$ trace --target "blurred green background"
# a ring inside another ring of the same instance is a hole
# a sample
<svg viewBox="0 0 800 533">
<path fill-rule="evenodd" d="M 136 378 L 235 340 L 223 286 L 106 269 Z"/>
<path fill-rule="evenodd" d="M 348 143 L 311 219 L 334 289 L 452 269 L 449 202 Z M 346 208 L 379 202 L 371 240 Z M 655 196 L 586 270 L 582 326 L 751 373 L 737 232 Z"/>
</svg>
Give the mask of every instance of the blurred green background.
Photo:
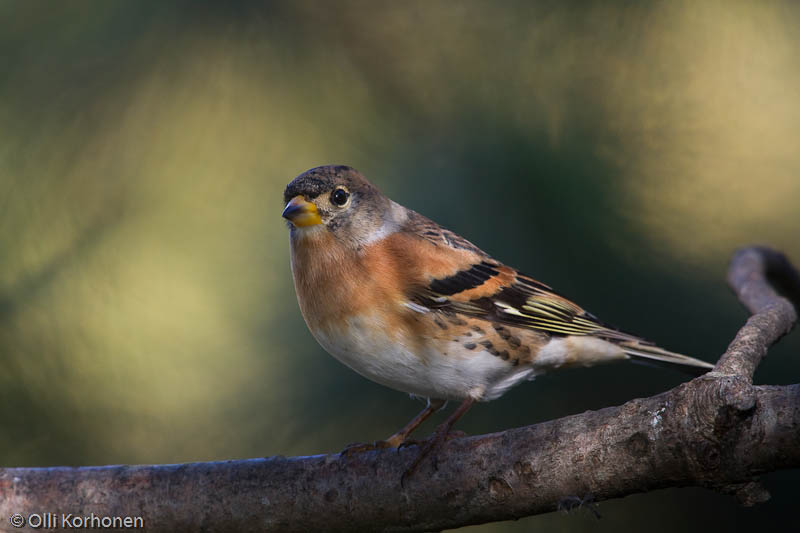
<svg viewBox="0 0 800 533">
<path fill-rule="evenodd" d="M 799 5 L 792 2 L 409 2 L 42 2 L 0 1 L 0 465 L 28 466 L 179 462 L 336 452 L 349 443 L 384 438 L 405 423 L 422 404 L 363 379 L 328 356 L 307 332 L 296 303 L 288 262 L 287 232 L 281 216 L 283 186 L 312 166 L 331 163 L 354 165 L 394 199 L 467 237 L 490 253 L 557 288 L 604 319 L 668 347 L 714 361 L 747 317 L 723 281 L 733 249 L 754 242 L 774 245 L 800 262 L 800 150 L 800 76 Z M 468 529 L 472 531 L 666 531 L 746 530 L 797 523 L 798 470 L 765 476 L 774 499 L 753 509 L 740 509 L 731 499 L 700 489 L 666 490 L 599 504 L 600 521 L 584 510 Z M 668 390 L 686 377 L 634 364 L 549 374 L 473 411 L 458 426 L 469 433 L 492 432 L 607 406 Z M 772 351 L 755 376 L 758 383 L 791 384 L 800 376 L 800 337 L 795 332 Z"/>
</svg>

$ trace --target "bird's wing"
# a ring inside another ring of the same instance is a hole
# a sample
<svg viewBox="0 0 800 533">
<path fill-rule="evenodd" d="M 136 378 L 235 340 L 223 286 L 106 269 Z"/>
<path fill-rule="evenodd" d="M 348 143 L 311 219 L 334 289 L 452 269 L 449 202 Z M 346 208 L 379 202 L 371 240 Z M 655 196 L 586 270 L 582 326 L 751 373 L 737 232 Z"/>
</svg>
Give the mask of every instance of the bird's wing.
<svg viewBox="0 0 800 533">
<path fill-rule="evenodd" d="M 465 239 L 413 211 L 409 211 L 411 215 L 404 229 L 417 237 L 433 243 L 435 247 L 428 247 L 428 253 L 439 257 L 425 258 L 428 263 L 442 263 L 441 259 L 458 255 L 460 268 L 454 273 L 427 280 L 427 285 L 411 287 L 409 297 L 417 304 L 435 310 L 458 313 L 508 325 L 532 329 L 555 335 L 593 335 L 609 340 L 646 342 L 637 337 L 620 331 L 602 322 L 593 315 L 544 284 L 497 261 Z"/>
<path fill-rule="evenodd" d="M 435 245 L 425 247 L 425 254 L 431 255 L 420 259 L 426 264 L 448 265 L 449 271 L 430 272 L 424 282 L 408 287 L 408 296 L 415 305 L 438 312 L 459 314 L 483 319 L 493 323 L 534 330 L 553 336 L 591 336 L 611 342 L 619 346 L 623 352 L 633 359 L 650 364 L 676 365 L 694 373 L 702 373 L 713 367 L 709 363 L 690 357 L 665 350 L 648 341 L 610 326 L 548 286 L 497 261 L 468 241 L 418 214 L 412 212 L 404 231 L 418 239 L 423 239 Z"/>
<path fill-rule="evenodd" d="M 590 335 L 614 341 L 631 341 L 644 342 L 639 338 L 620 331 L 602 322 L 590 313 L 544 284 L 490 258 L 483 259 L 450 276 L 434 279 L 426 287 L 418 287 L 413 291 L 412 298 L 414 302 L 433 310 L 458 313 L 512 326 L 533 329 L 553 335 Z"/>
</svg>

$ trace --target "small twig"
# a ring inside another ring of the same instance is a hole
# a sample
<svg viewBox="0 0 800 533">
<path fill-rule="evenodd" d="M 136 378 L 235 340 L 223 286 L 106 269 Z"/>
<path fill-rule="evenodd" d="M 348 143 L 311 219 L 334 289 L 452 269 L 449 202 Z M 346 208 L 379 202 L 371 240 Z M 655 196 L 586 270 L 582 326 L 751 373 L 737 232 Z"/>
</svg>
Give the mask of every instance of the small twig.
<svg viewBox="0 0 800 533">
<path fill-rule="evenodd" d="M 774 286 L 797 307 L 800 306 L 800 275 L 785 255 L 779 252 L 763 246 L 751 246 L 738 249 L 732 257 L 727 279 L 729 284 L 743 304 L 754 314 L 758 313 L 764 308 L 775 303 L 780 297 L 773 288 Z"/>
<path fill-rule="evenodd" d="M 743 376 L 751 381 L 756 368 L 766 354 L 768 348 L 791 330 L 797 319 L 797 312 L 791 302 L 778 294 L 770 283 L 771 280 L 785 289 L 795 302 L 800 302 L 800 276 L 784 255 L 768 248 L 754 246 L 738 250 L 733 256 L 728 275 L 729 284 L 743 304 L 754 314 L 740 330 L 714 369 L 715 373 Z"/>
</svg>

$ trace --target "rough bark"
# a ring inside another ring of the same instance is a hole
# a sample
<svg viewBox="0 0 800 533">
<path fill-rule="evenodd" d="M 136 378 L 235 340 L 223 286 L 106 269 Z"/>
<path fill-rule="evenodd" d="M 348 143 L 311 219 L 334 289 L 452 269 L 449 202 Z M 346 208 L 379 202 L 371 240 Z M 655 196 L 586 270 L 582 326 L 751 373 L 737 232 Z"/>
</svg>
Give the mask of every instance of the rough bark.
<svg viewBox="0 0 800 533">
<path fill-rule="evenodd" d="M 752 386 L 752 374 L 771 344 L 789 331 L 796 320 L 795 307 L 772 288 L 776 286 L 796 304 L 800 301 L 800 277 L 783 255 L 757 247 L 740 250 L 732 260 L 728 282 L 752 314 L 713 371 L 662 394 L 613 407 L 494 434 L 453 439 L 403 487 L 399 479 L 417 455 L 415 447 L 359 453 L 349 457 L 330 455 L 174 465 L 118 466 L 72 468 L 9 468 L 0 470 L 0 516 L 49 512 L 61 520 L 61 514 L 141 517 L 150 531 L 281 531 L 350 530 L 427 531 L 525 516 L 665 487 L 704 486 L 732 494 L 748 506 L 770 497 L 755 479 L 761 473 L 800 466 L 800 386 Z"/>
</svg>

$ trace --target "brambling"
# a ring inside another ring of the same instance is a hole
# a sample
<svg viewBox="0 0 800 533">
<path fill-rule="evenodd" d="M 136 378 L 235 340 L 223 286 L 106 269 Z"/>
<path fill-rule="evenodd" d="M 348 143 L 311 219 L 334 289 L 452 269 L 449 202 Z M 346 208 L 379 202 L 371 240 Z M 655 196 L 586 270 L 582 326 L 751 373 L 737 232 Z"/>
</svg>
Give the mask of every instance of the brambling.
<svg viewBox="0 0 800 533">
<path fill-rule="evenodd" d="M 659 348 L 652 343 L 608 325 L 546 285 L 490 257 L 472 243 L 423 216 L 390 200 L 353 168 L 345 166 L 324 166 L 305 171 L 285 188 L 283 217 L 289 221 L 292 271 L 300 309 L 312 334 L 326 351 L 358 373 L 385 386 L 428 399 L 427 407 L 401 430 L 377 445 L 394 447 L 401 445 L 416 428 L 448 400 L 461 400 L 460 407 L 435 431 L 412 468 L 446 437 L 452 426 L 476 401 L 492 401 L 519 383 L 556 369 L 625 360 L 661 363 L 703 373 L 714 367 L 708 363 Z"/>
</svg>

